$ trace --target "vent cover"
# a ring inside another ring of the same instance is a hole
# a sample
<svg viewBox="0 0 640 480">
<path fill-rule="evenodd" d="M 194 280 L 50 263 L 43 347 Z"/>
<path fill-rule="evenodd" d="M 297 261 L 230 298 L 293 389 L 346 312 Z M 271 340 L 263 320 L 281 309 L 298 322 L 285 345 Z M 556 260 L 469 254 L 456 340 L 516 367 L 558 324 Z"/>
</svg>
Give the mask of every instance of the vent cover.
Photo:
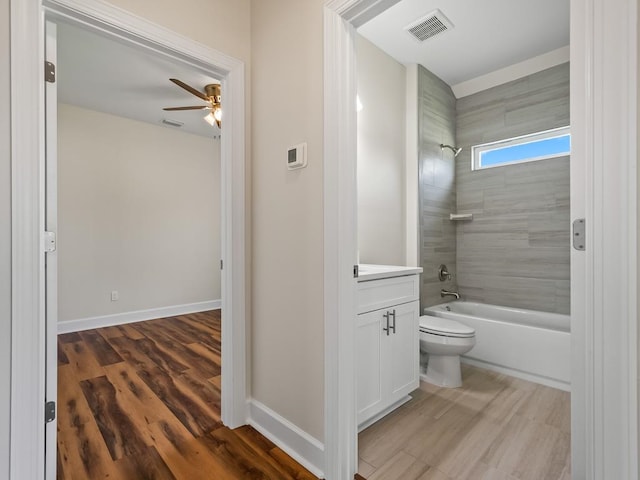
<svg viewBox="0 0 640 480">
<path fill-rule="evenodd" d="M 440 10 L 435 10 L 430 13 L 422 17 L 405 27 L 405 30 L 414 38 L 421 42 L 433 37 L 453 28 L 453 24 L 448 20 Z"/>
</svg>

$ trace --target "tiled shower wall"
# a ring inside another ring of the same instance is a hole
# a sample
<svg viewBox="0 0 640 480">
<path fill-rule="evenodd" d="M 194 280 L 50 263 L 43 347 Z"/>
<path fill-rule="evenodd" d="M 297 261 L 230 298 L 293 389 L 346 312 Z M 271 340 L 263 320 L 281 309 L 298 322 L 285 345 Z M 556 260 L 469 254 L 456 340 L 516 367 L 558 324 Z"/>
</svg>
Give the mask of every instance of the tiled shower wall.
<svg viewBox="0 0 640 480">
<path fill-rule="evenodd" d="M 569 125 L 569 64 L 564 64 L 458 100 L 456 108 L 456 134 L 458 146 L 465 148 L 456 158 L 457 213 L 474 213 L 473 221 L 457 224 L 457 282 L 460 294 L 467 300 L 560 313 L 570 313 L 570 266 L 569 157 L 475 171 L 471 171 L 471 146 L 488 142 Z M 434 230 L 439 237 L 447 229 L 441 227 Z M 442 95 L 447 105 L 450 97 Z"/>
<path fill-rule="evenodd" d="M 441 151 L 439 144 L 455 145 L 456 100 L 450 87 L 423 67 L 418 66 L 418 120 L 419 198 L 420 264 L 423 268 L 421 295 L 421 307 L 428 306 L 443 302 L 440 293 L 441 288 L 455 289 L 456 259 L 456 227 L 449 219 L 449 213 L 455 212 L 456 204 L 455 173 L 455 162 L 453 154 L 449 149 Z M 439 282 L 437 272 L 439 264 L 446 264 L 450 273 L 454 274 L 453 281 Z"/>
</svg>

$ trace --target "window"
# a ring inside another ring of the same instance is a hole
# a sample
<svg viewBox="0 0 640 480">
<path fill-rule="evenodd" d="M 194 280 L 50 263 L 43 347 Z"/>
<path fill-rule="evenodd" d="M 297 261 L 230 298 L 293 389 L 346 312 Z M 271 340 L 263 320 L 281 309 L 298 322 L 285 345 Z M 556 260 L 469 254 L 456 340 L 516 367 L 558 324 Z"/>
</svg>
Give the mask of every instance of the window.
<svg viewBox="0 0 640 480">
<path fill-rule="evenodd" d="M 472 147 L 472 169 L 476 170 L 558 157 L 570 155 L 570 135 L 569 126 L 556 129 L 480 145 Z"/>
</svg>

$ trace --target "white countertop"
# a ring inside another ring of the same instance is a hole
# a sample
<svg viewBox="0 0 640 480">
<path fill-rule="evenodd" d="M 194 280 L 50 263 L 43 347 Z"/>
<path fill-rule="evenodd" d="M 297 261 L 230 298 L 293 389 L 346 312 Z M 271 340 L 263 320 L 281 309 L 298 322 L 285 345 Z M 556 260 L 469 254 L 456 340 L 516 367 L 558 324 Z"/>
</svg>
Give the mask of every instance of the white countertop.
<svg viewBox="0 0 640 480">
<path fill-rule="evenodd" d="M 420 267 L 395 266 L 387 265 L 359 264 L 359 271 L 358 282 L 409 275 L 421 274 L 424 270 Z"/>
</svg>

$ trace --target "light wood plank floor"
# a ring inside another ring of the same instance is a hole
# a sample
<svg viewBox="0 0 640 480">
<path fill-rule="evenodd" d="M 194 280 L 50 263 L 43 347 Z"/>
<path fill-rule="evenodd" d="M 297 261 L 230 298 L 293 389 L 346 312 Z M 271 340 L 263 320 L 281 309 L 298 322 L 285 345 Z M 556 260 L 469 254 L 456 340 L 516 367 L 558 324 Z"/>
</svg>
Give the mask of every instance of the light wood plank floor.
<svg viewBox="0 0 640 480">
<path fill-rule="evenodd" d="M 413 400 L 359 434 L 359 473 L 369 480 L 517 480 L 570 480 L 570 397 L 569 393 L 485 370 L 463 365 L 463 387 L 456 389 L 439 388 L 425 383 L 413 394 Z"/>
<path fill-rule="evenodd" d="M 248 425 L 231 431 L 220 423 L 220 310 L 67 334 L 59 336 L 58 375 L 59 381 L 58 410 L 58 480 L 129 480 L 260 479 L 283 480 L 288 479 L 309 480 L 317 478 Z"/>
</svg>

